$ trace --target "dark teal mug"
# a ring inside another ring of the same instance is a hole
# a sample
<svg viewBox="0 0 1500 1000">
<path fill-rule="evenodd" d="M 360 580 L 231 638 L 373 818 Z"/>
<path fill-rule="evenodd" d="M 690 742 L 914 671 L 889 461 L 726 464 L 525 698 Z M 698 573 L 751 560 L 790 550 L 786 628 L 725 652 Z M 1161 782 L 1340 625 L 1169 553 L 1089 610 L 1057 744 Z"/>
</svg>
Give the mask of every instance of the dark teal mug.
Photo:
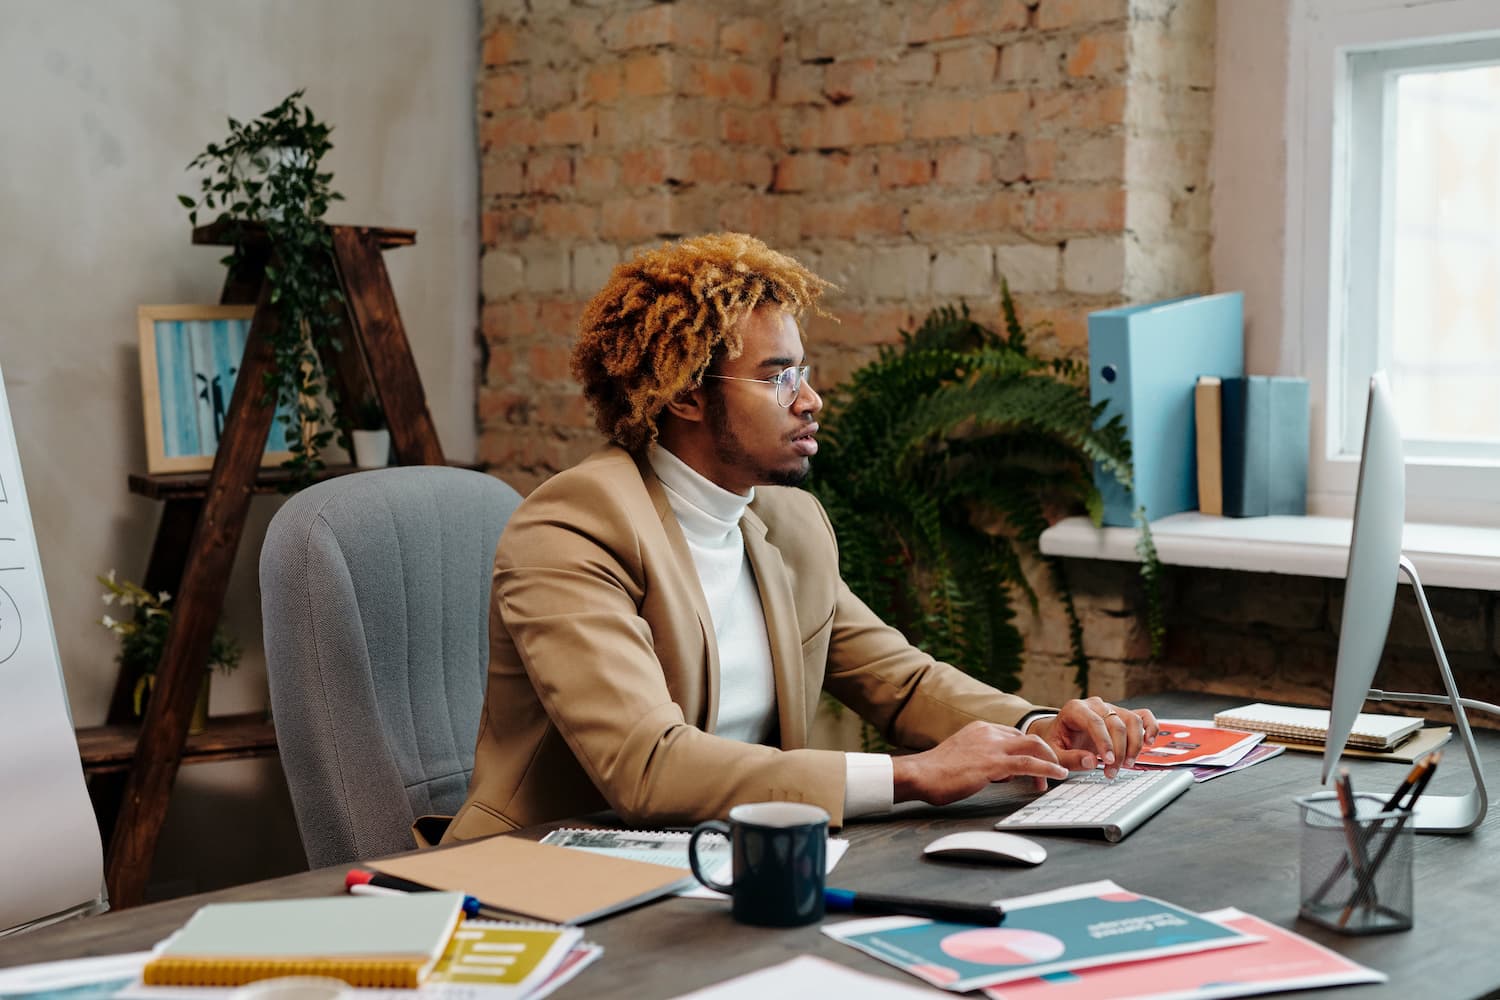
<svg viewBox="0 0 1500 1000">
<path fill-rule="evenodd" d="M 817 922 L 824 916 L 824 896 L 829 815 L 822 808 L 802 803 L 766 802 L 739 805 L 730 810 L 728 823 L 715 820 L 701 823 L 694 829 L 687 849 L 694 877 L 708 887 L 731 896 L 733 917 L 743 923 L 764 926 L 799 926 Z M 704 872 L 696 850 L 700 836 L 713 831 L 727 837 L 732 847 L 732 884 L 720 883 Z"/>
</svg>

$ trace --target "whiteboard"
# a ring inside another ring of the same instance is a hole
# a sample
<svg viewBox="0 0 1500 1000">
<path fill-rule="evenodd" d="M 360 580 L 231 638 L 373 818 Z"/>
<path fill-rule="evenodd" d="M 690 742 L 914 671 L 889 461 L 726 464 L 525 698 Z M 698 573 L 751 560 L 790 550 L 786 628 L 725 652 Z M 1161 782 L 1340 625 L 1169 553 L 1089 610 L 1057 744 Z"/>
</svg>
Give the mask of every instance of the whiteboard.
<svg viewBox="0 0 1500 1000">
<path fill-rule="evenodd" d="M 0 936 L 75 913 L 103 909 L 102 849 L 99 833 L 84 781 L 18 455 L 16 437 L 0 371 L 0 815 L 0 869 L 5 887 L 0 893 Z"/>
</svg>

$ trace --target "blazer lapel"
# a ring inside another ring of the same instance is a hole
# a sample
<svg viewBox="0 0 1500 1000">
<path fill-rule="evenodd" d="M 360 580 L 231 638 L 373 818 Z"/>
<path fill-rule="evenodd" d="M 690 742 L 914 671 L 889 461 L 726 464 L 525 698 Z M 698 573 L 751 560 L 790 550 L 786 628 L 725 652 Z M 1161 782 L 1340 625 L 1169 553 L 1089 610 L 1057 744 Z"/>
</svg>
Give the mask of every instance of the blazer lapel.
<svg viewBox="0 0 1500 1000">
<path fill-rule="evenodd" d="M 705 652 L 705 685 L 707 710 L 703 730 L 712 733 L 716 729 L 720 686 L 720 668 L 716 640 L 706 599 L 681 526 L 670 506 L 664 489 L 644 457 L 637 457 L 637 463 L 672 552 L 673 560 L 687 581 L 684 589 L 691 595 L 692 609 L 697 618 Z"/>
<path fill-rule="evenodd" d="M 775 682 L 782 749 L 800 749 L 806 747 L 807 737 L 806 699 L 798 622 L 788 574 L 779 551 L 767 541 L 764 523 L 753 511 L 748 509 L 740 522 L 747 555 L 754 573 L 766 622 Z"/>
</svg>

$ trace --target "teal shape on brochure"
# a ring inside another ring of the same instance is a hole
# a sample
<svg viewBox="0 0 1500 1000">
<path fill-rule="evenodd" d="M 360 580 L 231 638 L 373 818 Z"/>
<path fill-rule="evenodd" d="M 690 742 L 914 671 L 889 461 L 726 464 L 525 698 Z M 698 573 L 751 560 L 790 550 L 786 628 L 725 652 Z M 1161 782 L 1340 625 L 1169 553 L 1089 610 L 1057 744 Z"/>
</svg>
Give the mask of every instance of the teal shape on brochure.
<svg viewBox="0 0 1500 1000">
<path fill-rule="evenodd" d="M 1106 404 L 1101 423 L 1119 415 L 1123 420 L 1132 451 L 1133 483 L 1129 490 L 1121 486 L 1112 474 L 1096 466 L 1095 481 L 1103 497 L 1103 524 L 1111 526 L 1132 526 L 1136 509 L 1144 508 L 1147 520 L 1198 508 L 1193 393 L 1198 376 L 1238 377 L 1244 375 L 1243 292 L 1227 292 L 1092 312 L 1088 317 L 1091 402 Z"/>
</svg>

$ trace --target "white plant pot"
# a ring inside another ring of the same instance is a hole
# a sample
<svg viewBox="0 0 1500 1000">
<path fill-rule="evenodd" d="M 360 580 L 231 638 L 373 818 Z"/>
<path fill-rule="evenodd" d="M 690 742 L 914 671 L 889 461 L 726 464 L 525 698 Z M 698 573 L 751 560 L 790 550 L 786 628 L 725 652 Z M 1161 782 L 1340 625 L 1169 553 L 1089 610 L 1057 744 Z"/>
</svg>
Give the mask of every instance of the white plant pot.
<svg viewBox="0 0 1500 1000">
<path fill-rule="evenodd" d="M 390 433 L 388 429 L 380 430 L 351 430 L 354 464 L 360 468 L 380 468 L 389 465 L 390 447 Z"/>
</svg>

